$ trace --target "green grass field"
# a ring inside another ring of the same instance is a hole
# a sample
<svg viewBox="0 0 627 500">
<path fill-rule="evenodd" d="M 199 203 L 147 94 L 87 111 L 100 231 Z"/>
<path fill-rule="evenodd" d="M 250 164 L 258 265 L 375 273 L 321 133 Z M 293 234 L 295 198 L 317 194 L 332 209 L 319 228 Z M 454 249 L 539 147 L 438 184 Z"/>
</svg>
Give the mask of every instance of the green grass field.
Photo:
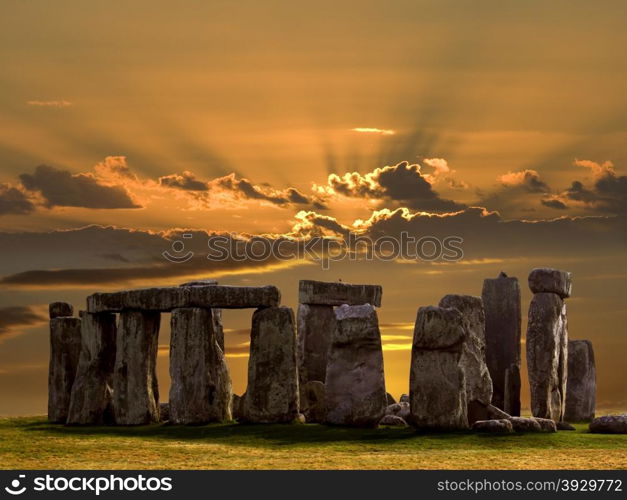
<svg viewBox="0 0 627 500">
<path fill-rule="evenodd" d="M 321 469 L 627 469 L 627 435 L 603 435 L 587 433 L 587 425 L 577 425 L 577 431 L 541 434 L 484 435 L 467 432 L 422 434 L 410 429 L 387 428 L 366 430 L 329 427 L 315 424 L 297 425 L 257 425 L 221 424 L 193 427 L 158 425 L 139 427 L 69 427 L 48 424 L 44 417 L 0 418 L 0 467 L 5 469 Z"/>
</svg>

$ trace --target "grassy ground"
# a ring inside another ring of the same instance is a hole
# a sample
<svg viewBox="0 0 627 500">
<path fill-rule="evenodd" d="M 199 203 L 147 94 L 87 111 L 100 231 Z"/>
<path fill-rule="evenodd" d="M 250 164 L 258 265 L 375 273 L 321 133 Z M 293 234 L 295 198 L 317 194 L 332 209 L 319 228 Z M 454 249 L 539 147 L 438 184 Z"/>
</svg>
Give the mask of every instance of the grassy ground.
<svg viewBox="0 0 627 500">
<path fill-rule="evenodd" d="M 0 418 L 0 468 L 49 469 L 591 469 L 627 469 L 627 435 L 603 435 L 587 433 L 587 425 L 577 425 L 577 431 L 542 434 L 483 435 L 466 432 L 439 434 L 421 434 L 411 429 L 388 428 L 363 430 L 328 427 L 314 424 L 300 425 L 256 425 L 222 424 L 194 427 L 159 425 L 140 427 L 68 427 L 48 424 L 43 417 Z"/>
</svg>

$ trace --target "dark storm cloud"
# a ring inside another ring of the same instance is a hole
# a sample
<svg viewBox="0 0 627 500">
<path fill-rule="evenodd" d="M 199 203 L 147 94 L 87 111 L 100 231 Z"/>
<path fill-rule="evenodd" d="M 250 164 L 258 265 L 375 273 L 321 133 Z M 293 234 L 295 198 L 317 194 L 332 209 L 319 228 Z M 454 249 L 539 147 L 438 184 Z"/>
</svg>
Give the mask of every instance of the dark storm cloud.
<svg viewBox="0 0 627 500">
<path fill-rule="evenodd" d="M 35 210 L 35 206 L 26 196 L 23 192 L 7 184 L 0 183 L 0 215 L 22 215 L 31 213 Z"/>
<path fill-rule="evenodd" d="M 34 174 L 21 174 L 20 179 L 24 188 L 40 193 L 45 200 L 46 206 L 51 207 L 60 206 L 99 209 L 107 209 L 140 208 L 133 200 L 125 188 L 119 185 L 103 185 L 94 175 L 83 173 L 73 174 L 68 171 L 58 169 L 50 166 L 42 165 L 36 168 Z"/>
<path fill-rule="evenodd" d="M 207 191 L 208 189 L 207 183 L 197 180 L 194 174 L 188 171 L 185 171 L 180 174 L 173 174 L 159 178 L 159 184 L 165 187 L 173 188 L 192 191 Z"/>
<path fill-rule="evenodd" d="M 44 315 L 35 311 L 32 307 L 26 306 L 14 306 L 8 307 L 0 308 L 0 338 L 5 335 L 11 332 L 16 328 L 26 326 L 26 327 L 36 325 L 45 322 L 48 318 Z"/>
<path fill-rule="evenodd" d="M 326 187 L 336 193 L 349 197 L 387 200 L 412 209 L 435 212 L 449 212 L 459 210 L 466 206 L 451 200 L 441 198 L 437 192 L 433 190 L 432 185 L 422 173 L 420 165 L 411 165 L 407 162 L 402 162 L 396 165 L 377 168 L 369 173 L 363 175 L 357 172 L 350 172 L 340 176 L 336 174 L 329 174 Z"/>
</svg>

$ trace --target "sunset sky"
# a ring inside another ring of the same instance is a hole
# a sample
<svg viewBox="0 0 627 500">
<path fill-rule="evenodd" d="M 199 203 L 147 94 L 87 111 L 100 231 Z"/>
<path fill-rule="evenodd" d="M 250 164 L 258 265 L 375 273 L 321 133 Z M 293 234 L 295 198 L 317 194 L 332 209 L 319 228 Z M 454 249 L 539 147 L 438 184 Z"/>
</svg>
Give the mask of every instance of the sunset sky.
<svg viewBox="0 0 627 500">
<path fill-rule="evenodd" d="M 573 297 L 568 300 L 570 338 L 592 340 L 596 352 L 599 407 L 626 409 L 627 295 L 627 75 L 624 1 L 355 0 L 304 2 L 277 1 L 31 1 L 5 0 L 0 11 L 0 415 L 46 413 L 48 348 L 47 303 L 64 299 L 80 310 L 88 293 L 134 287 L 176 285 L 195 277 L 213 277 L 223 284 L 276 284 L 282 291 L 284 304 L 296 307 L 298 279 L 382 284 L 384 301 L 378 312 L 383 336 L 387 387 L 396 396 L 408 390 L 410 343 L 417 307 L 437 303 L 446 293 L 480 294 L 483 279 L 504 271 L 521 279 L 524 317 L 530 300 L 526 277 L 533 267 L 555 267 L 573 272 Z M 308 259 L 213 262 L 206 258 L 208 237 L 224 233 L 233 238 L 289 239 L 304 242 L 315 236 L 398 236 L 404 232 L 414 236 L 461 236 L 464 258 L 459 262 L 411 260 L 333 262 L 328 270 Z M 227 356 L 236 393 L 245 391 L 250 311 L 229 311 L 225 313 Z M 163 401 L 167 400 L 169 315 L 163 315 L 158 368 Z M 161 256 L 184 232 L 193 235 L 184 241 L 195 257 L 183 264 L 172 264 Z M 525 371 L 522 405 L 529 405 Z"/>
</svg>

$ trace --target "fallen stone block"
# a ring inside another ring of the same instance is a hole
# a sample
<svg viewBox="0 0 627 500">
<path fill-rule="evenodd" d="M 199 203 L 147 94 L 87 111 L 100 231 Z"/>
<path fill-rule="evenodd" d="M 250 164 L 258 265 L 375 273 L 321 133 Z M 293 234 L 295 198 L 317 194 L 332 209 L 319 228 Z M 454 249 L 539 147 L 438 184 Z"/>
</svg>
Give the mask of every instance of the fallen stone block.
<svg viewBox="0 0 627 500">
<path fill-rule="evenodd" d="M 72 317 L 60 317 L 56 316 L 50 320 L 50 352 L 48 382 L 48 421 L 58 423 L 65 423 L 68 415 L 70 403 L 72 387 L 75 379 L 78 366 L 81 347 L 81 319 Z"/>
<path fill-rule="evenodd" d="M 622 414 L 618 415 L 610 415 L 598 417 L 592 420 L 589 425 L 589 431 L 592 433 L 617 434 L 627 434 L 627 414 Z"/>
<path fill-rule="evenodd" d="M 92 314 L 81 310 L 81 349 L 77 371 L 72 390 L 67 423 L 73 425 L 101 425 L 107 423 L 113 423 L 112 399 L 113 375 L 116 351 L 116 337 L 117 333 L 116 318 L 114 314 L 106 313 Z"/>
<path fill-rule="evenodd" d="M 549 268 L 536 268 L 531 271 L 528 280 L 530 289 L 534 293 L 554 293 L 558 295 L 563 299 L 570 297 L 572 289 L 572 284 L 571 273 Z"/>
<path fill-rule="evenodd" d="M 557 430 L 556 424 L 553 420 L 549 419 L 534 417 L 535 420 L 539 423 L 540 427 L 543 432 L 556 432 Z"/>
<path fill-rule="evenodd" d="M 514 431 L 519 432 L 541 432 L 542 428 L 540 424 L 537 420 L 533 418 L 523 417 L 510 417 L 509 420 L 511 423 Z"/>
<path fill-rule="evenodd" d="M 493 385 L 492 404 L 497 407 L 513 415 L 520 415 L 520 374 L 521 352 L 521 294 L 518 280 L 514 277 L 509 277 L 502 271 L 496 279 L 484 279 L 482 294 L 485 318 L 486 361 Z M 518 372 L 518 380 L 513 379 Z"/>
<path fill-rule="evenodd" d="M 498 420 L 481 420 L 477 421 L 472 424 L 472 430 L 479 432 L 490 433 L 509 433 L 513 432 L 513 428 L 512 424 L 509 420 L 505 419 L 500 419 Z"/>
<path fill-rule="evenodd" d="M 407 423 L 402 417 L 394 415 L 384 415 L 379 422 L 379 426 L 389 426 L 408 427 Z"/>
<path fill-rule="evenodd" d="M 308 280 L 301 280 L 299 283 L 299 304 L 340 306 L 344 304 L 349 305 L 360 305 L 369 304 L 377 307 L 381 307 L 382 287 L 378 285 L 365 285 L 351 284 L 339 282 L 327 282 Z"/>
<path fill-rule="evenodd" d="M 386 396 L 381 338 L 376 310 L 371 304 L 353 306 L 343 305 L 335 309 L 337 326 L 334 332 L 328 357 L 325 387 L 326 422 L 330 424 L 363 427 L 375 427 L 384 414 L 386 406 Z"/>
<path fill-rule="evenodd" d="M 120 315 L 116 341 L 116 357 L 114 369 L 113 388 L 113 406 L 116 425 L 141 425 L 159 422 L 159 394 L 156 373 L 156 363 L 158 344 L 158 337 L 160 322 L 160 313 L 152 311 L 124 311 Z"/>
<path fill-rule="evenodd" d="M 136 310 L 168 312 L 177 308 L 231 308 L 235 309 L 244 308 L 276 307 L 280 302 L 280 292 L 275 286 L 243 287 L 219 285 L 209 285 L 207 286 L 189 286 L 154 288 L 132 290 L 109 293 L 96 293 L 87 297 L 87 303 L 88 311 L 93 313 L 102 312 L 120 312 L 128 310 Z"/>
<path fill-rule="evenodd" d="M 386 415 L 393 415 L 398 416 L 402 418 L 407 421 L 410 416 L 410 407 L 409 403 L 405 402 L 400 402 L 402 403 L 398 403 L 392 404 L 387 406 L 385 412 Z"/>
<path fill-rule="evenodd" d="M 248 387 L 240 405 L 240 420 L 257 423 L 286 423 L 294 421 L 299 412 L 299 396 L 297 366 L 295 325 L 293 311 L 287 307 L 270 307 L 254 311 L 252 322 L 250 352 L 248 368 Z"/>
<path fill-rule="evenodd" d="M 594 354 L 592 344 L 589 340 L 570 340 L 568 344 L 568 363 L 566 397 L 564 419 L 573 422 L 591 421 L 595 414 L 596 392 L 596 371 Z"/>
<path fill-rule="evenodd" d="M 232 392 L 230 377 L 223 352 L 218 343 L 212 315 L 212 309 L 198 308 L 173 309 L 171 319 L 170 362 L 170 374 L 171 384 L 169 397 L 170 407 L 170 421 L 174 424 L 199 424 L 232 420 L 231 405 Z"/>
</svg>

